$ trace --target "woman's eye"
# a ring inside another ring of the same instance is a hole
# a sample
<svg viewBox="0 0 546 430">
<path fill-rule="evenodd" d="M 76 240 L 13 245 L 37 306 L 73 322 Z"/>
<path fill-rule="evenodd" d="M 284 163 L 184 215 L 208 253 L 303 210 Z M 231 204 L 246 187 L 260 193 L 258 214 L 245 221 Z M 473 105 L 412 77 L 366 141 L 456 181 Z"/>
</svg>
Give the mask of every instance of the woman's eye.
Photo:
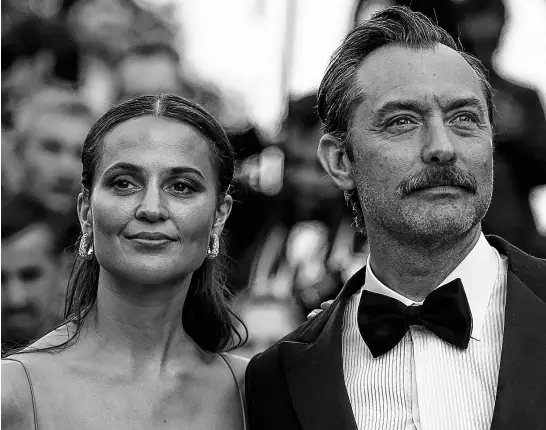
<svg viewBox="0 0 546 430">
<path fill-rule="evenodd" d="M 113 187 L 118 190 L 123 191 L 131 190 L 137 188 L 133 183 L 128 180 L 124 179 L 118 179 L 113 182 Z"/>
<path fill-rule="evenodd" d="M 171 185 L 171 188 L 175 193 L 180 194 L 186 194 L 190 193 L 194 190 L 193 189 L 188 183 L 182 182 L 178 182 Z"/>
</svg>

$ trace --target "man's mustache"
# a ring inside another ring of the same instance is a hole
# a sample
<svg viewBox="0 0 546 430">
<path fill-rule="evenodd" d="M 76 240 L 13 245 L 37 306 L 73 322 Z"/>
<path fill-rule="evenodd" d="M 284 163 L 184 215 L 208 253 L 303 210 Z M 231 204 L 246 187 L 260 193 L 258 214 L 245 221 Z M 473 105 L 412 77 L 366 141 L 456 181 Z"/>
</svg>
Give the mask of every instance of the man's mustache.
<svg viewBox="0 0 546 430">
<path fill-rule="evenodd" d="M 455 186 L 463 188 L 473 193 L 477 192 L 477 182 L 473 175 L 453 165 L 449 166 L 428 166 L 420 172 L 413 175 L 407 178 L 400 183 L 396 190 L 396 194 L 400 196 L 404 196 L 421 189 L 439 186 Z"/>
<path fill-rule="evenodd" d="M 11 306 L 7 306 L 2 309 L 2 317 L 7 320 L 13 316 L 26 315 L 33 318 L 37 317 L 38 311 L 35 306 L 28 305 L 26 306 L 19 306 L 15 307 Z"/>
</svg>

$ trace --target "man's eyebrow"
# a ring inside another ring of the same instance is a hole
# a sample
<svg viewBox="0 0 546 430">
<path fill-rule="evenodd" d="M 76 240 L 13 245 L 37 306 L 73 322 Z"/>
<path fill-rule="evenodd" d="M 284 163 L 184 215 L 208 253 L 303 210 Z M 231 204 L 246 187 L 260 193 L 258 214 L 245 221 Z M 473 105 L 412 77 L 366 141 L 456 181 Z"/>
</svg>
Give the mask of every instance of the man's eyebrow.
<svg viewBox="0 0 546 430">
<path fill-rule="evenodd" d="M 462 97 L 449 100 L 445 103 L 443 107 L 444 111 L 451 111 L 463 108 L 473 108 L 477 110 L 483 119 L 487 118 L 487 114 L 482 102 L 478 98 L 471 96 L 467 97 Z"/>
<path fill-rule="evenodd" d="M 402 99 L 400 100 L 392 100 L 386 102 L 375 111 L 374 116 L 376 119 L 381 120 L 388 115 L 394 112 L 403 110 L 417 112 L 424 112 L 429 109 L 426 104 L 420 101 L 408 99 L 406 100 Z M 451 99 L 446 102 L 441 103 L 443 111 L 450 111 L 462 108 L 473 108 L 479 111 L 482 118 L 486 118 L 487 114 L 482 102 L 476 97 L 471 96 L 467 97 L 462 97 Z"/>
<path fill-rule="evenodd" d="M 376 119 L 381 120 L 386 116 L 393 112 L 402 110 L 418 112 L 423 112 L 428 109 L 426 105 L 422 102 L 416 100 L 406 99 L 408 100 L 401 99 L 399 100 L 394 100 L 388 101 L 383 104 L 375 111 L 374 116 Z"/>
</svg>

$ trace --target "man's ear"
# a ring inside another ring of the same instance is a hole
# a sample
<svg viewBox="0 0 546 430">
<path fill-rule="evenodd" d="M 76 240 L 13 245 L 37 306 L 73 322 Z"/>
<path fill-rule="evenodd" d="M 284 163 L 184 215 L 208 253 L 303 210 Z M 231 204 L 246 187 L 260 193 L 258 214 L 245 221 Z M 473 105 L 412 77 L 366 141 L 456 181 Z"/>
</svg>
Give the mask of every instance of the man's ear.
<svg viewBox="0 0 546 430">
<path fill-rule="evenodd" d="M 212 232 L 220 236 L 231 211 L 233 203 L 233 199 L 230 195 L 226 195 L 223 200 L 223 201 L 217 209 L 216 212 Z"/>
<path fill-rule="evenodd" d="M 321 139 L 319 143 L 317 154 L 319 160 L 325 170 L 339 188 L 343 190 L 351 190 L 355 188 L 351 173 L 351 162 L 340 140 L 330 134 L 326 134 Z"/>
<path fill-rule="evenodd" d="M 77 200 L 77 210 L 78 216 L 80 223 L 81 229 L 83 234 L 87 233 L 88 234 L 92 234 L 92 224 L 93 226 L 92 218 L 92 214 L 90 202 L 90 198 L 85 198 L 83 193 L 79 193 Z"/>
</svg>

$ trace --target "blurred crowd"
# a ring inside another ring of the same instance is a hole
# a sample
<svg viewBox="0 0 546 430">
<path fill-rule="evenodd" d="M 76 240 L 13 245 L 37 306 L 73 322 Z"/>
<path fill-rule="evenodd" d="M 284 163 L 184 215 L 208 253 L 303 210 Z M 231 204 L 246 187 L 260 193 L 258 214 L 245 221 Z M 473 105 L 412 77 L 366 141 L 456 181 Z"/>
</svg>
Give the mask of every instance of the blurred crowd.
<svg viewBox="0 0 546 430">
<path fill-rule="evenodd" d="M 175 93 L 200 102 L 225 125 L 236 152 L 237 169 L 233 211 L 227 225 L 227 251 L 232 260 L 229 281 L 249 331 L 249 341 L 240 354 L 252 356 L 300 325 L 309 311 L 335 296 L 345 281 L 366 262 L 368 251 L 366 239 L 355 231 L 350 210 L 344 206 L 342 193 L 326 178 L 315 154 L 321 131 L 314 94 L 296 98 L 288 97 L 286 112 L 278 137 L 270 139 L 243 117 L 234 128 L 230 103 L 210 84 L 185 75 L 177 27 L 167 6 L 145 7 L 135 0 L 13 0 L 2 2 L 2 325 L 2 347 L 42 335 L 63 318 L 65 286 L 70 272 L 75 243 L 80 231 L 76 213 L 76 198 L 80 190 L 80 155 L 82 143 L 93 122 L 112 104 L 144 93 Z M 482 225 L 486 234 L 498 234 L 532 255 L 546 258 L 546 237 L 539 235 L 528 198 L 532 188 L 546 184 L 546 120 L 538 95 L 532 90 L 507 81 L 495 71 L 492 58 L 507 18 L 502 0 L 362 0 L 355 2 L 354 25 L 379 8 L 395 4 L 408 5 L 437 21 L 487 66 L 495 93 L 495 188 L 491 208 Z"/>
</svg>

